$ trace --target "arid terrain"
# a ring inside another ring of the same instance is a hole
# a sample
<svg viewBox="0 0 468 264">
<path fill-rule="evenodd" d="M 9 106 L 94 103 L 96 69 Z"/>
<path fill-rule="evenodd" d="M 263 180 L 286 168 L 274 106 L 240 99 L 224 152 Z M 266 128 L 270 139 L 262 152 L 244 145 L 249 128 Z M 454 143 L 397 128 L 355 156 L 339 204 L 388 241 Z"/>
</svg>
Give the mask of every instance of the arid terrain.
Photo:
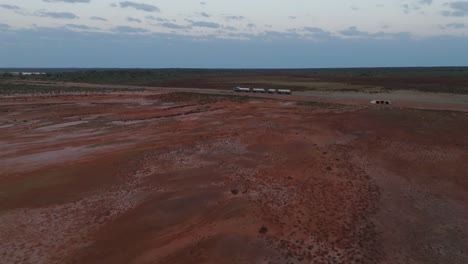
<svg viewBox="0 0 468 264">
<path fill-rule="evenodd" d="M 154 90 L 150 91 L 119 91 L 38 95 L 11 95 L 0 97 L 0 263 L 320 263 L 468 263 L 468 108 L 465 99 L 454 105 L 406 102 L 383 106 L 369 105 L 367 100 L 344 97 L 327 98 L 318 102 L 303 96 L 270 96 L 266 98 L 235 95 L 231 93 L 210 94 Z"/>
</svg>

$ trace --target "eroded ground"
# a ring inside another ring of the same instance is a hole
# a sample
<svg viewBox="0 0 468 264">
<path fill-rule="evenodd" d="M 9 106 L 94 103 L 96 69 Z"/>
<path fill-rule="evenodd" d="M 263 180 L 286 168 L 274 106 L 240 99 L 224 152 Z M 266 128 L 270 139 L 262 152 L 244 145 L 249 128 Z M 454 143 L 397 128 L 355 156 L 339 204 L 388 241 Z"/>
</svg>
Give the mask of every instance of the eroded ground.
<svg viewBox="0 0 468 264">
<path fill-rule="evenodd" d="M 468 115 L 463 112 L 434 111 L 358 106 L 347 106 L 194 94 L 159 92 L 137 92 L 91 95 L 45 96 L 1 99 L 0 105 L 0 263 L 468 263 L 468 258 Z"/>
</svg>

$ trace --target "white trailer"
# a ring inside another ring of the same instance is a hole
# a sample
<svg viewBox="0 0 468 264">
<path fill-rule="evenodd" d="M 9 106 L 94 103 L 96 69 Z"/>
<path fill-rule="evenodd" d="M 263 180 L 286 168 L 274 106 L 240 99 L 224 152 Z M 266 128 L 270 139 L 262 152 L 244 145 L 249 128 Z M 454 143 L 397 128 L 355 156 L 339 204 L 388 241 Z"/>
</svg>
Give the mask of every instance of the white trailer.
<svg viewBox="0 0 468 264">
<path fill-rule="evenodd" d="M 266 93 L 266 90 L 263 88 L 253 88 L 253 93 Z"/>
<path fill-rule="evenodd" d="M 240 86 L 233 88 L 233 91 L 236 92 L 243 92 L 260 93 L 279 94 L 292 94 L 291 90 L 283 89 L 274 89 L 256 88 L 238 87 Z"/>
<path fill-rule="evenodd" d="M 279 94 L 289 94 L 290 95 L 291 94 L 291 90 L 283 89 L 278 89 L 277 92 Z"/>
<path fill-rule="evenodd" d="M 249 88 L 239 87 L 235 87 L 233 90 L 233 91 L 238 92 L 249 92 L 252 90 Z"/>
</svg>

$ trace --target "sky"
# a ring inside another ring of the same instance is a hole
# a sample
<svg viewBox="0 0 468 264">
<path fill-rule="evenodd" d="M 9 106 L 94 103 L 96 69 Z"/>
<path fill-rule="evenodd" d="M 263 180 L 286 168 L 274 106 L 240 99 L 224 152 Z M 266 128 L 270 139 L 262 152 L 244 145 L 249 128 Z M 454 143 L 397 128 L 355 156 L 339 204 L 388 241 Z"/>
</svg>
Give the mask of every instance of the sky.
<svg viewBox="0 0 468 264">
<path fill-rule="evenodd" d="M 0 0 L 0 67 L 95 67 L 114 68 L 289 68 L 358 67 L 439 66 L 468 66 L 468 1 L 436 0 L 281 0 L 140 0 L 128 1 L 106 0 Z"/>
</svg>

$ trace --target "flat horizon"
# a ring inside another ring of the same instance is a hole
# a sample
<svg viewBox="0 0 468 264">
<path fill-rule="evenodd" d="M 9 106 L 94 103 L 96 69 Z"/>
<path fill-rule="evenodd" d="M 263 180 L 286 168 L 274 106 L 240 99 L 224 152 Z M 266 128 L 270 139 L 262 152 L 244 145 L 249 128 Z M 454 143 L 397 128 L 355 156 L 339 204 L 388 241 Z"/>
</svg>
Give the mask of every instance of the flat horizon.
<svg viewBox="0 0 468 264">
<path fill-rule="evenodd" d="M 205 68 L 201 67 L 197 68 L 171 67 L 156 67 L 152 68 L 138 67 L 77 67 L 0 67 L 0 70 L 30 69 L 41 69 L 48 70 L 63 69 L 94 70 L 311 70 L 344 69 L 402 69 L 435 68 L 468 68 L 468 65 L 464 66 L 399 66 L 377 67 L 371 67 L 373 66 L 365 67 L 315 67 L 293 68 L 221 68 L 223 67 L 215 68 Z"/>
</svg>

